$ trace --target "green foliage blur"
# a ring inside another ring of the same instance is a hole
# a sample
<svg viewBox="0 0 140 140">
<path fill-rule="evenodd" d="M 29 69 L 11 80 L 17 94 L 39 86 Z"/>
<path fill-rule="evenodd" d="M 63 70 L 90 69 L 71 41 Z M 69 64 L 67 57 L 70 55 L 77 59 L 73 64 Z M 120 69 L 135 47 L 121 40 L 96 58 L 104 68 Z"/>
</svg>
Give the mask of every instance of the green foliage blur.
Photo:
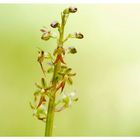
<svg viewBox="0 0 140 140">
<path fill-rule="evenodd" d="M 66 58 L 66 61 L 73 69 L 77 74 L 74 80 L 74 85 L 72 88 L 76 91 L 79 98 L 78 102 L 74 104 L 70 109 L 55 114 L 54 136 L 140 136 L 140 130 L 140 54 L 140 4 L 88 4 L 81 5 L 77 3 L 78 11 L 76 14 L 71 15 L 66 26 L 66 33 L 72 33 L 76 31 L 81 31 L 84 35 L 84 40 L 70 40 L 66 43 L 71 46 L 75 46 L 78 54 L 70 55 Z M 40 81 L 40 76 L 43 76 L 38 63 L 37 64 L 38 47 L 51 52 L 56 46 L 56 42 L 52 39 L 47 42 L 41 40 L 41 34 L 40 29 L 44 26 L 48 27 L 53 20 L 59 20 L 61 11 L 71 5 L 62 5 L 58 4 L 54 5 L 48 4 L 23 4 L 19 5 L 13 4 L 9 4 L 5 5 L 1 4 L 0 7 L 0 136 L 44 136 L 45 124 L 32 116 L 32 111 L 28 103 L 33 100 L 33 93 L 35 89 L 34 83 Z"/>
</svg>

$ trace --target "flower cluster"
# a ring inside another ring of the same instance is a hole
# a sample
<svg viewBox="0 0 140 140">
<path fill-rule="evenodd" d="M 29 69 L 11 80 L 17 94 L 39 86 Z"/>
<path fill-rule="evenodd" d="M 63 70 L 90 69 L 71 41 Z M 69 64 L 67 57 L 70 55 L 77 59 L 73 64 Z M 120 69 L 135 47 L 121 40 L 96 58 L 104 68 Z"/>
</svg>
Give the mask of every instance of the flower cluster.
<svg viewBox="0 0 140 140">
<path fill-rule="evenodd" d="M 39 84 L 35 82 L 37 89 L 34 93 L 34 104 L 30 103 L 30 105 L 33 111 L 33 115 L 37 117 L 38 119 L 44 121 L 45 123 L 47 119 L 49 119 L 47 115 L 51 109 L 49 109 L 49 101 L 54 101 L 54 105 L 53 108 L 54 112 L 59 112 L 71 106 L 73 102 L 77 101 L 79 99 L 75 97 L 75 92 L 71 91 L 73 92 L 68 93 L 64 90 L 66 85 L 72 85 L 73 83 L 73 77 L 77 74 L 72 72 L 72 68 L 70 68 L 67 64 L 64 59 L 65 54 L 73 54 L 77 53 L 77 51 L 75 47 L 71 46 L 65 46 L 65 42 L 70 38 L 81 39 L 85 36 L 80 32 L 69 33 L 65 38 L 64 35 L 64 28 L 68 18 L 70 14 L 78 12 L 76 7 L 67 7 L 61 14 L 61 19 L 62 19 L 61 23 L 57 21 L 53 21 L 50 25 L 50 27 L 55 28 L 58 30 L 59 35 L 57 37 L 55 33 L 45 27 L 41 30 L 42 34 L 41 39 L 45 41 L 47 41 L 52 38 L 57 40 L 57 46 L 54 50 L 53 53 L 46 52 L 43 50 L 39 50 L 39 53 L 37 61 L 39 63 L 44 76 L 41 78 L 41 82 Z M 47 68 L 45 68 L 46 63 L 47 64 Z M 51 77 L 50 81 L 49 77 Z"/>
</svg>

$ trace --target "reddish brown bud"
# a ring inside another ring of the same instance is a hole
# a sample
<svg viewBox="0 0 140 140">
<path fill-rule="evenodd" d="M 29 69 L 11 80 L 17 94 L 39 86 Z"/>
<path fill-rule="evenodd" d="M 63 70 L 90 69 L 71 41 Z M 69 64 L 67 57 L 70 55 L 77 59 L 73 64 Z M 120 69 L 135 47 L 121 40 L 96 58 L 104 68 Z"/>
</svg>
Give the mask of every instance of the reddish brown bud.
<svg viewBox="0 0 140 140">
<path fill-rule="evenodd" d="M 69 11 L 70 13 L 74 13 L 77 12 L 77 8 L 75 7 L 71 7 L 73 6 L 69 7 Z"/>
<path fill-rule="evenodd" d="M 50 25 L 52 28 L 56 28 L 60 26 L 60 25 L 57 21 L 53 21 Z"/>
</svg>

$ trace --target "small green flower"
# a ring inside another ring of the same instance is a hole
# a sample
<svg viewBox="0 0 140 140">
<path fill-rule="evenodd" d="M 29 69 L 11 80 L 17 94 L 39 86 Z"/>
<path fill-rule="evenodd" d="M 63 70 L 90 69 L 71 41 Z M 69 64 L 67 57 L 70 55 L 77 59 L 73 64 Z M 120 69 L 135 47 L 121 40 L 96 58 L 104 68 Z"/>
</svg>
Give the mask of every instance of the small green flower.
<svg viewBox="0 0 140 140">
<path fill-rule="evenodd" d="M 69 52 L 67 52 L 73 54 L 77 53 L 77 52 L 76 48 L 72 47 L 70 47 L 68 48 Z"/>
<path fill-rule="evenodd" d="M 70 93 L 64 93 L 62 97 L 62 101 L 64 104 L 65 108 L 71 107 L 73 102 L 78 100 L 77 99 L 76 97 L 75 99 L 75 95 L 76 95 L 74 91 Z"/>
<path fill-rule="evenodd" d="M 51 34 L 52 34 L 50 30 L 47 30 L 46 28 L 44 29 L 39 30 L 44 33 L 42 34 L 41 39 L 46 41 L 50 39 L 51 38 Z"/>
</svg>

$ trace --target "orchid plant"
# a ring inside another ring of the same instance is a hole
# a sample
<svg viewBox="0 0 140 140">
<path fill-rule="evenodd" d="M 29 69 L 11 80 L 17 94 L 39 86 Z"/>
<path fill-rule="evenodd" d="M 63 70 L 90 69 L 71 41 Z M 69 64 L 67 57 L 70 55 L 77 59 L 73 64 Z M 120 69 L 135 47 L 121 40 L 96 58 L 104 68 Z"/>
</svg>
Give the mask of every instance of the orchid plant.
<svg viewBox="0 0 140 140">
<path fill-rule="evenodd" d="M 77 51 L 75 47 L 67 47 L 65 46 L 65 42 L 72 38 L 81 39 L 84 37 L 82 33 L 78 32 L 73 33 L 69 33 L 65 38 L 64 35 L 64 29 L 68 18 L 70 14 L 78 12 L 76 7 L 68 7 L 62 12 L 61 13 L 61 22 L 55 21 L 50 24 L 51 27 L 57 29 L 58 31 L 58 35 L 46 28 L 41 29 L 42 34 L 41 39 L 45 41 L 47 41 L 52 38 L 57 40 L 56 48 L 54 49 L 53 53 L 47 52 L 41 49 L 40 48 L 38 58 L 37 60 L 40 66 L 43 73 L 40 84 L 36 83 L 35 84 L 37 88 L 37 89 L 34 93 L 34 102 L 29 104 L 31 107 L 33 111 L 33 116 L 34 116 L 39 120 L 45 122 L 45 136 L 52 136 L 53 126 L 54 116 L 55 112 L 60 112 L 71 106 L 73 102 L 75 102 L 79 99 L 75 97 L 75 92 L 66 93 L 64 90 L 66 85 L 72 85 L 73 83 L 73 77 L 77 74 L 72 72 L 72 68 L 70 68 L 67 64 L 64 59 L 65 54 L 73 54 L 77 53 Z M 45 68 L 45 65 L 47 65 L 47 68 Z"/>
</svg>

